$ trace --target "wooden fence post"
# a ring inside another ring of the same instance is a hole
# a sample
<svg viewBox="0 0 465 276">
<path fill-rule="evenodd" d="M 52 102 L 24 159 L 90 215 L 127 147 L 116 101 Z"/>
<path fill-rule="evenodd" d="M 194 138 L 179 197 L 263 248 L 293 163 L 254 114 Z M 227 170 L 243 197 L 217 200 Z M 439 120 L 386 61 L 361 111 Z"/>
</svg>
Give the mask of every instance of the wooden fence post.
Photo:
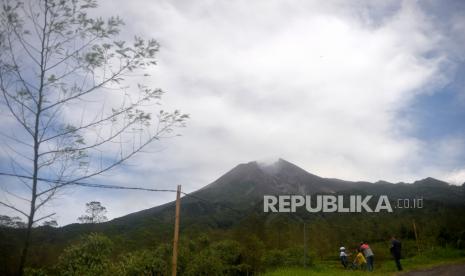
<svg viewBox="0 0 465 276">
<path fill-rule="evenodd" d="M 416 242 L 418 253 L 420 253 L 420 248 L 418 240 L 418 236 L 416 227 L 415 220 L 411 221 L 413 222 L 413 228 L 416 241 Z"/>
<path fill-rule="evenodd" d="M 180 210 L 180 203 L 181 185 L 177 185 L 176 205 L 175 222 L 174 233 L 173 246 L 172 267 L 172 276 L 176 276 L 177 272 L 177 260 L 178 248 L 179 230 Z"/>
</svg>

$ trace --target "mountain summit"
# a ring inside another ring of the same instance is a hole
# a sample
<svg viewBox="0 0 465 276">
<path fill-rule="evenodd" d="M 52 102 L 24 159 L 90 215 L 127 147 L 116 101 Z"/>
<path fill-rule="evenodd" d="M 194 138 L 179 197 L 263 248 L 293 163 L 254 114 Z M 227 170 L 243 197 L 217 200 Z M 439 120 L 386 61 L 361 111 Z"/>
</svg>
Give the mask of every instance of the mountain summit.
<svg viewBox="0 0 465 276">
<path fill-rule="evenodd" d="M 338 193 L 364 195 L 387 195 L 394 200 L 400 198 L 420 198 L 453 204 L 465 204 L 465 188 L 451 185 L 433 178 L 427 178 L 417 181 L 412 184 L 401 183 L 395 184 L 384 181 L 379 181 L 375 183 L 346 181 L 332 178 L 324 178 L 310 173 L 292 163 L 280 158 L 275 163 L 265 163 L 254 161 L 238 165 L 210 184 L 182 198 L 182 208 L 185 215 L 193 221 L 202 217 L 211 216 L 214 212 L 220 216 L 228 208 L 244 211 L 244 214 L 260 205 L 264 195 L 304 195 Z M 163 205 L 118 218 L 114 221 L 128 220 L 137 221 L 138 219 L 150 217 L 169 218 L 174 210 L 174 201 Z"/>
<path fill-rule="evenodd" d="M 271 164 L 260 163 L 256 161 L 240 164 L 210 184 L 193 194 L 209 200 L 237 205 L 247 205 L 247 202 L 253 204 L 262 199 L 264 195 L 293 194 L 301 194 L 332 193 L 353 187 L 356 183 L 332 179 L 327 179 L 314 175 L 295 165 L 283 159 L 279 160 Z"/>
</svg>

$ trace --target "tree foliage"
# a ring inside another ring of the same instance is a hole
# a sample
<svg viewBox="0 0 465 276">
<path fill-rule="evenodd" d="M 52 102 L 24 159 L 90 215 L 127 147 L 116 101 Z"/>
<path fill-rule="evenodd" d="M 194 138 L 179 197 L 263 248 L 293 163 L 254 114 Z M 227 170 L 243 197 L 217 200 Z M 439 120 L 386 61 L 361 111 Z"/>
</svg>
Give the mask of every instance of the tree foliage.
<svg viewBox="0 0 465 276">
<path fill-rule="evenodd" d="M 28 203 L 27 208 L 9 203 L 8 199 L 0 202 L 3 207 L 12 209 L 27 218 L 27 231 L 20 272 L 21 274 L 27 254 L 32 226 L 54 214 L 42 214 L 38 217 L 45 204 L 55 197 L 60 189 L 75 184 L 83 185 L 84 180 L 100 175 L 127 161 L 154 141 L 175 135 L 172 129 L 183 126 L 188 116 L 178 111 L 168 112 L 159 108 L 163 91 L 158 88 L 152 88 L 148 82 L 149 69 L 157 63 L 156 58 L 159 48 L 157 41 L 136 36 L 132 41 L 121 40 L 119 33 L 124 21 L 118 17 L 101 18 L 89 16 L 97 6 L 96 0 L 39 0 L 35 1 L 3 0 L 0 12 L 0 90 L 2 113 L 7 118 L 8 130 L 1 133 L 1 142 L 10 157 L 10 171 L 0 172 L 2 176 L 17 177 L 17 182 L 7 181 L 23 185 L 29 194 L 22 193 L 14 196 Z"/>
<path fill-rule="evenodd" d="M 78 216 L 78 220 L 82 223 L 99 223 L 107 221 L 107 217 L 105 216 L 106 212 L 107 212 L 106 207 L 102 206 L 100 202 L 96 201 L 91 201 L 93 202 L 86 203 L 86 214 L 79 217 Z"/>
<path fill-rule="evenodd" d="M 12 217 L 5 215 L 0 215 L 0 227 L 20 228 L 25 228 L 26 226 L 26 225 L 22 219 L 20 217 L 16 216 Z"/>
<path fill-rule="evenodd" d="M 80 240 L 82 241 L 67 248 L 60 257 L 57 265 L 57 269 L 60 275 L 108 275 L 111 266 L 110 255 L 112 248 L 112 244 L 111 240 L 104 236 L 96 234 L 92 234 Z"/>
<path fill-rule="evenodd" d="M 304 254 L 306 252 L 305 264 L 309 267 L 321 260 L 326 264 L 331 263 L 338 265 L 338 249 L 342 244 L 350 254 L 359 246 L 359 242 L 369 236 L 368 241 L 377 257 L 378 262 L 391 261 L 389 246 L 390 235 L 400 235 L 412 230 L 412 220 L 415 220 L 419 238 L 420 254 L 414 237 L 402 237 L 402 255 L 406 258 L 422 256 L 432 259 L 437 258 L 456 258 L 464 255 L 463 246 L 465 223 L 463 219 L 463 207 L 456 208 L 435 207 L 431 206 L 418 212 L 404 211 L 398 214 L 384 214 L 377 216 L 362 214 L 354 214 L 312 215 L 306 218 L 306 241 L 304 245 L 302 222 L 289 215 L 267 216 L 240 219 L 232 228 L 182 227 L 179 249 L 178 268 L 179 275 L 246 275 L 257 274 L 280 267 L 302 267 Z M 56 263 L 56 259 L 72 248 L 79 248 L 92 253 L 94 247 L 81 245 L 89 242 L 85 239 L 71 245 L 63 251 L 64 243 L 56 243 L 55 237 L 68 235 L 67 241 L 75 240 L 76 230 L 81 233 L 90 229 L 100 229 L 111 241 L 105 259 L 110 263 L 106 269 L 110 275 L 171 275 L 172 244 L 170 243 L 172 232 L 171 223 L 163 229 L 159 220 L 148 220 L 134 226 L 134 220 L 130 221 L 118 221 L 118 226 L 109 223 L 100 228 L 83 225 L 74 225 L 75 228 L 39 228 L 34 230 L 44 232 L 40 235 L 47 241 L 34 248 L 34 255 L 51 254 L 45 259 L 37 259 L 33 266 L 48 275 L 62 275 L 58 267 L 51 269 Z M 9 253 L 15 250 L 7 243 L 14 240 L 17 229 L 3 228 L 0 231 L 0 248 L 7 248 L 9 252 L 0 253 L 0 258 L 6 262 L 12 262 Z M 80 271 L 85 275 L 93 266 L 82 266 Z M 258 220 L 262 220 L 263 227 L 254 228 Z M 446 230 L 443 225 L 449 226 Z"/>
<path fill-rule="evenodd" d="M 44 221 L 42 224 L 42 226 L 51 227 L 57 227 L 58 225 L 57 221 L 55 220 L 50 220 L 48 221 Z"/>
<path fill-rule="evenodd" d="M 135 252 L 127 253 L 122 257 L 120 262 L 115 264 L 114 270 L 114 274 L 119 275 L 126 275 L 130 276 L 143 275 L 165 275 L 169 269 L 168 263 L 164 260 L 159 249 L 154 252 L 147 250 L 141 250 Z"/>
</svg>

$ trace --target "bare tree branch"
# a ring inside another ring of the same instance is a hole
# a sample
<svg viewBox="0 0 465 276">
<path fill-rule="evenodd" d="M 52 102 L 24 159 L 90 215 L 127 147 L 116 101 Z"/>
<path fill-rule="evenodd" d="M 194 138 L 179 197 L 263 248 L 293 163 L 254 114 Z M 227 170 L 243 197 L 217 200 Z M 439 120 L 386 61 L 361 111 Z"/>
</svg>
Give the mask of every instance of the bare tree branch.
<svg viewBox="0 0 465 276">
<path fill-rule="evenodd" d="M 101 119 L 73 129 L 60 133 L 54 135 L 41 140 L 41 142 L 46 142 L 54 139 L 58 137 L 66 135 L 77 132 L 78 131 L 83 129 L 87 129 L 93 126 L 100 124 L 104 122 L 110 121 L 120 115 L 124 114 L 129 111 L 140 105 L 142 102 L 148 99 L 149 98 L 145 97 L 144 98 L 125 108 L 113 113 L 110 115 Z M 41 155 L 47 154 L 47 151 L 46 153 L 42 153 Z"/>
<path fill-rule="evenodd" d="M 9 204 L 7 204 L 3 202 L 0 201 L 0 205 L 2 205 L 9 208 L 22 214 L 26 217 L 28 218 L 30 216 L 25 212 L 24 212 L 17 208 Z"/>
<path fill-rule="evenodd" d="M 56 215 L 56 213 L 52 213 L 50 214 L 49 214 L 38 219 L 34 220 L 34 223 L 36 223 L 42 220 L 46 219 L 55 215 Z"/>
<path fill-rule="evenodd" d="M 114 79 L 120 75 L 126 69 L 130 66 L 128 63 L 127 65 L 120 69 L 110 77 L 104 80 L 98 84 L 93 86 L 90 88 L 82 92 L 56 102 L 43 108 L 43 112 L 56 106 L 81 97 L 90 93 L 102 87 L 110 82 L 114 81 Z"/>
<path fill-rule="evenodd" d="M 35 222 L 49 217 L 35 218 L 37 211 L 54 198 L 62 188 L 102 174 L 122 164 L 144 149 L 152 142 L 168 136 L 174 128 L 183 126 L 187 116 L 176 111 L 171 113 L 162 111 L 157 115 L 158 121 L 147 111 L 147 104 L 158 102 L 162 94 L 161 90 L 139 86 L 137 90 L 126 93 L 132 87 L 125 81 L 157 63 L 155 57 L 159 47 L 157 42 L 136 37 L 131 45 L 116 38 L 123 23 L 118 17 L 112 17 L 107 20 L 89 17 L 88 11 L 96 6 L 87 0 L 63 1 L 41 0 L 23 2 L 19 0 L 12 5 L 5 3 L 0 10 L 0 88 L 7 111 L 15 120 L 15 125 L 29 134 L 23 140 L 9 134 L 3 135 L 16 144 L 5 146 L 13 155 L 10 172 L 0 172 L 0 175 L 16 177 L 30 189 L 29 211 L 25 212 L 7 201 L 3 206 L 15 208 L 28 218 L 25 238 L 18 275 L 22 275 L 31 239 L 31 230 Z M 113 90 L 121 90 L 120 101 L 107 106 L 107 102 L 98 102 Z M 82 114 L 80 123 L 66 117 L 69 107 Z M 92 103 L 91 114 L 82 103 Z M 19 149 L 23 146 L 33 150 L 29 153 Z M 15 157 L 25 162 L 15 162 Z M 150 128 L 156 123 L 155 129 Z M 100 110 L 95 109 L 100 104 Z"/>
</svg>

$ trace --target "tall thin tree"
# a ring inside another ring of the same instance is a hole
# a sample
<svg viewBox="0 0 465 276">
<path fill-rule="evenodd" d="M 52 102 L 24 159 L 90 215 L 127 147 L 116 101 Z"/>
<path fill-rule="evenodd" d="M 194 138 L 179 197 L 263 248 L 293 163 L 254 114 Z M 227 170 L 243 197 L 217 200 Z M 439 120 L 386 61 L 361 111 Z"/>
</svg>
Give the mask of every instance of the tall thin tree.
<svg viewBox="0 0 465 276">
<path fill-rule="evenodd" d="M 86 214 L 81 216 L 77 218 L 78 221 L 82 223 L 99 223 L 107 221 L 107 217 L 105 216 L 106 212 L 107 212 L 106 207 L 102 206 L 100 202 L 96 201 L 92 201 L 87 203 L 86 204 Z"/>
<path fill-rule="evenodd" d="M 152 142 L 161 138 L 175 136 L 172 132 L 174 128 L 183 126 L 188 116 L 178 111 L 166 112 L 158 108 L 163 91 L 157 88 L 151 88 L 147 85 L 148 69 L 155 65 L 159 44 L 154 40 L 145 40 L 137 36 L 131 43 L 118 39 L 123 22 L 118 16 L 106 19 L 89 17 L 89 12 L 97 7 L 96 0 L 39 0 L 22 2 L 18 0 L 3 0 L 0 13 L 0 80 L 1 112 L 3 128 L 1 134 L 2 148 L 10 157 L 10 168 L 1 167 L 3 176 L 16 176 L 18 180 L 28 191 L 26 195 L 9 193 L 16 199 L 27 203 L 28 210 L 23 209 L 25 205 L 12 203 L 8 199 L 0 201 L 0 205 L 20 213 L 27 219 L 26 233 L 20 261 L 19 274 L 23 273 L 30 244 L 32 227 L 52 214 L 43 214 L 38 218 L 38 213 L 45 204 L 55 197 L 61 189 L 109 171 L 143 150 Z"/>
</svg>

